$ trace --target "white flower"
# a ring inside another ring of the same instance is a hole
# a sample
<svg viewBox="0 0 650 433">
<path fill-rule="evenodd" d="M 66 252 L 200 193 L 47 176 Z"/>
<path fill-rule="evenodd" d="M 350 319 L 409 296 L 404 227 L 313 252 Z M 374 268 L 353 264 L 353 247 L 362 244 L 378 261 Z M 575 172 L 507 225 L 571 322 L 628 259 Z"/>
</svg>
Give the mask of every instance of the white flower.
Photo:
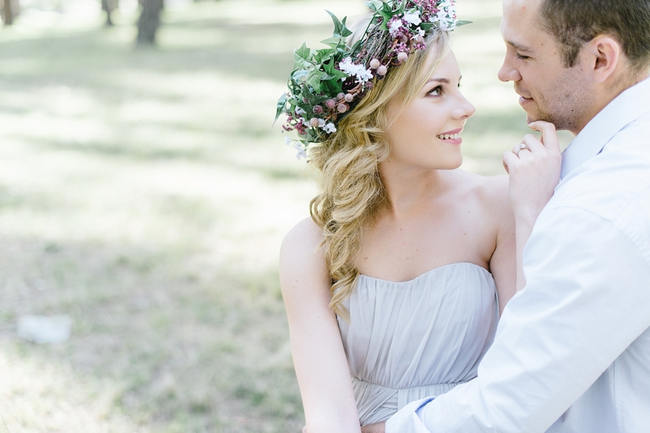
<svg viewBox="0 0 650 433">
<path fill-rule="evenodd" d="M 306 159 L 307 155 L 305 150 L 305 146 L 300 143 L 300 142 L 293 140 L 286 136 L 285 137 L 285 144 L 295 149 L 296 151 L 296 158 L 299 159 Z"/>
<path fill-rule="evenodd" d="M 295 114 L 299 116 L 306 114 L 305 109 L 304 111 L 301 107 L 297 107 L 295 110 Z"/>
<path fill-rule="evenodd" d="M 421 20 L 419 11 L 415 10 L 412 10 L 404 14 L 403 19 L 405 21 L 413 25 L 418 26 L 421 24 L 422 20 Z"/>
<path fill-rule="evenodd" d="M 335 126 L 332 122 L 328 122 L 324 127 L 321 128 L 328 134 L 335 133 L 337 130 Z"/>
<path fill-rule="evenodd" d="M 302 125 L 306 127 L 310 127 L 311 126 L 309 121 L 308 120 L 304 118 L 300 118 L 299 121 L 301 121 Z"/>
<path fill-rule="evenodd" d="M 402 21 L 400 20 L 395 20 L 390 23 L 389 28 L 389 32 L 391 36 L 392 37 L 394 37 L 398 34 L 399 30 L 402 26 Z"/>
<path fill-rule="evenodd" d="M 344 72 L 349 76 L 355 76 L 358 83 L 364 83 L 374 78 L 370 69 L 366 69 L 363 65 L 353 63 L 351 58 L 347 57 L 339 63 L 339 69 Z"/>
<path fill-rule="evenodd" d="M 321 128 L 324 128 L 326 123 L 324 119 L 320 119 L 320 118 L 318 119 L 319 125 L 317 125 Z"/>
<path fill-rule="evenodd" d="M 294 148 L 296 151 L 296 158 L 299 159 L 306 159 L 307 157 L 306 151 L 303 145 L 302 145 L 298 142 L 294 142 Z"/>
<path fill-rule="evenodd" d="M 437 7 L 439 10 L 435 16 L 431 16 L 430 21 L 435 23 L 436 22 L 438 23 L 438 27 L 443 31 L 453 31 L 456 26 L 456 12 L 455 5 L 453 0 L 443 0 Z"/>
<path fill-rule="evenodd" d="M 453 31 L 456 26 L 456 22 L 453 18 L 449 16 L 449 14 L 442 11 L 439 11 L 437 15 L 437 21 L 439 22 L 439 26 L 440 30 L 445 31 Z"/>
</svg>

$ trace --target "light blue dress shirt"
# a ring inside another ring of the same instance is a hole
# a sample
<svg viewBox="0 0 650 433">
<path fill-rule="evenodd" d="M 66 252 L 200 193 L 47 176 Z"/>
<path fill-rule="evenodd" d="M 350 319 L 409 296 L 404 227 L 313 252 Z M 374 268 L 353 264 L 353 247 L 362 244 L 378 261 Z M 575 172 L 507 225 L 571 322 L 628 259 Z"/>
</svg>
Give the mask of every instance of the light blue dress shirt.
<svg viewBox="0 0 650 433">
<path fill-rule="evenodd" d="M 507 305 L 498 326 L 496 339 L 479 366 L 477 378 L 442 395 L 413 402 L 388 419 L 386 433 L 650 433 L 650 78 L 623 92 L 590 121 L 564 152 L 562 178 L 552 198 L 538 218 L 524 252 L 524 268 L 527 284 Z"/>
</svg>

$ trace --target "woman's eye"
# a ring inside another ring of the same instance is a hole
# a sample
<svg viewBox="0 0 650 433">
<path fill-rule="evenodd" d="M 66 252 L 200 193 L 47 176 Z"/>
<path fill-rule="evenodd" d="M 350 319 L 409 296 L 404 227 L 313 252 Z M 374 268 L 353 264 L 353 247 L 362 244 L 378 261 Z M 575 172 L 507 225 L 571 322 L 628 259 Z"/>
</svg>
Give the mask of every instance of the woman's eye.
<svg viewBox="0 0 650 433">
<path fill-rule="evenodd" d="M 526 60 L 530 59 L 530 56 L 522 55 L 523 54 L 516 53 L 516 57 L 521 60 Z"/>
<path fill-rule="evenodd" d="M 434 96 L 440 96 L 442 93 L 442 86 L 438 86 L 428 92 L 429 95 Z"/>
</svg>

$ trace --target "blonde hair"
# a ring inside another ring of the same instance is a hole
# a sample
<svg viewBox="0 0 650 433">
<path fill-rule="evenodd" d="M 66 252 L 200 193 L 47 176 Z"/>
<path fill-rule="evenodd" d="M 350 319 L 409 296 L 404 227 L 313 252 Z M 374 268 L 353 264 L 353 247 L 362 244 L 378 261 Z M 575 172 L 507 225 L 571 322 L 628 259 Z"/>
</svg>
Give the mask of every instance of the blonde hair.
<svg viewBox="0 0 650 433">
<path fill-rule="evenodd" d="M 338 315 L 348 319 L 348 313 L 343 303 L 354 289 L 359 273 L 354 261 L 359 251 L 363 229 L 373 221 L 378 212 L 388 201 L 379 172 L 379 164 L 389 156 L 389 146 L 385 136 L 385 129 L 391 120 L 387 115 L 388 104 L 394 97 L 399 97 L 405 106 L 416 97 L 447 50 L 447 33 L 438 33 L 427 42 L 427 49 L 411 54 L 406 62 L 398 67 L 392 66 L 385 78 L 377 82 L 375 86 L 346 117 L 339 122 L 337 131 L 330 139 L 311 148 L 309 152 L 309 160 L 322 174 L 322 192 L 311 200 L 310 211 L 312 219 L 322 230 L 326 262 L 331 280 L 331 298 L 329 306 Z M 435 51 L 435 56 L 429 64 L 429 57 Z"/>
</svg>

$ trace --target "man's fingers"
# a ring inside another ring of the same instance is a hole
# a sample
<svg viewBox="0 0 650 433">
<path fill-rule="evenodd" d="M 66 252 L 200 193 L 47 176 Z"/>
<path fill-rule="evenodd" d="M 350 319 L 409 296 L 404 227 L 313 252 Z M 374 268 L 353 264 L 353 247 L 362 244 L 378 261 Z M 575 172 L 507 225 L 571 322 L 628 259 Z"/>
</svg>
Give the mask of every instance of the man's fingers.
<svg viewBox="0 0 650 433">
<path fill-rule="evenodd" d="M 559 152 L 560 151 L 559 142 L 555 126 L 552 123 L 543 121 L 538 121 L 532 122 L 528 125 L 531 129 L 538 131 L 542 133 L 542 143 L 551 150 Z"/>
<path fill-rule="evenodd" d="M 508 174 L 510 173 L 510 169 L 518 162 L 518 158 L 514 153 L 510 152 L 505 152 L 503 155 L 503 165 L 505 169 Z"/>
<path fill-rule="evenodd" d="M 540 142 L 538 138 L 531 134 L 526 134 L 522 140 L 522 141 L 533 153 L 538 152 L 542 152 L 544 149 L 544 145 Z"/>
</svg>

